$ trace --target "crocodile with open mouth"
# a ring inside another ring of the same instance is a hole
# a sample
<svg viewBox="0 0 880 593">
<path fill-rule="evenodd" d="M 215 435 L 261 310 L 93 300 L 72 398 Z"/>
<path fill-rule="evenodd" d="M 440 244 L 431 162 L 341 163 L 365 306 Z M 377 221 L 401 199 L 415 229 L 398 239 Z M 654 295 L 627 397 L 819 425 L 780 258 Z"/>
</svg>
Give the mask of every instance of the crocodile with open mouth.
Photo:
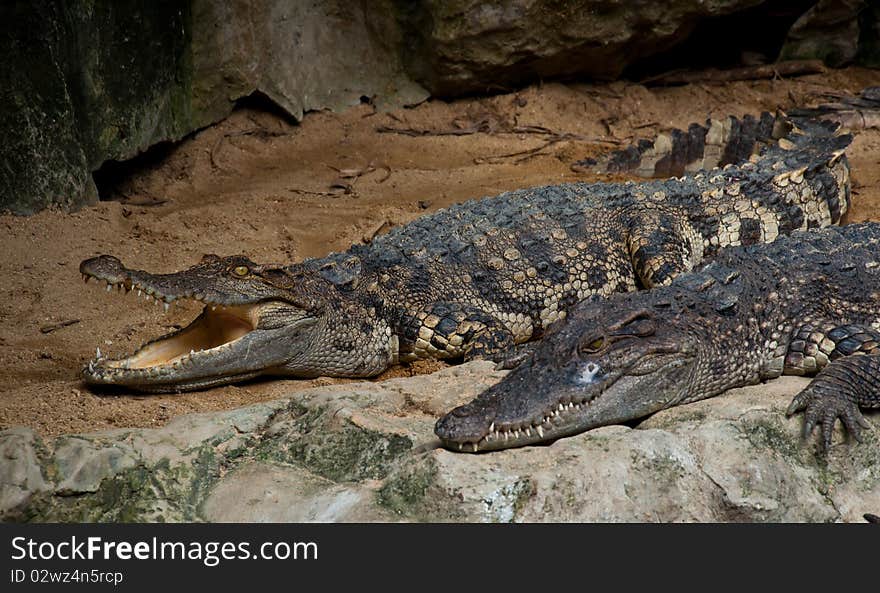
<svg viewBox="0 0 880 593">
<path fill-rule="evenodd" d="M 820 423 L 825 451 L 831 446 L 833 424 L 840 419 L 856 440 L 867 423 L 858 407 L 880 408 L 880 224 L 866 223 L 795 233 L 769 244 L 727 249 L 701 270 L 677 277 L 669 286 L 582 303 L 570 311 L 566 322 L 549 331 L 535 352 L 502 380 L 470 402 L 451 411 L 438 421 L 434 430 L 446 447 L 471 453 L 551 441 L 601 426 L 637 420 L 663 409 L 719 395 L 727 390 L 788 374 L 817 376 L 792 402 L 787 413 L 805 412 L 805 437 Z"/>
<path fill-rule="evenodd" d="M 139 290 L 165 303 L 190 298 L 205 303 L 204 311 L 190 326 L 146 344 L 130 356 L 114 359 L 100 354 L 83 369 L 86 383 L 118 385 L 141 391 L 184 391 L 233 382 L 259 375 L 370 377 L 397 362 L 425 358 L 448 359 L 499 358 L 525 342 L 539 338 L 550 324 L 563 318 L 571 306 L 590 297 L 665 285 L 727 246 L 767 242 L 796 230 L 838 224 L 850 203 L 849 172 L 844 150 L 852 138 L 831 121 L 765 114 L 759 118 L 732 118 L 689 131 L 687 143 L 678 142 L 673 161 L 686 168 L 705 167 L 735 159 L 738 163 L 660 181 L 567 184 L 525 189 L 455 205 L 394 229 L 365 245 L 354 245 L 347 251 L 288 265 L 257 264 L 243 256 L 210 257 L 188 270 L 161 275 L 127 268 L 116 258 L 105 254 L 82 262 L 80 272 L 119 288 Z"/>
</svg>

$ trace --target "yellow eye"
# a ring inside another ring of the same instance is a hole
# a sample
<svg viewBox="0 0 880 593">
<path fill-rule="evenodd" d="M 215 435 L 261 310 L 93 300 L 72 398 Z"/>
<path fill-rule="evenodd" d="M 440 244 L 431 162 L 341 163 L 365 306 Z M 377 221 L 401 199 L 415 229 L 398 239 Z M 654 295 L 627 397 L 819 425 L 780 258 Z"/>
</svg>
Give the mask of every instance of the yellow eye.
<svg viewBox="0 0 880 593">
<path fill-rule="evenodd" d="M 238 266 L 233 269 L 233 274 L 239 277 L 244 277 L 248 275 L 249 273 L 249 268 L 246 266 Z"/>
<path fill-rule="evenodd" d="M 605 343 L 605 337 L 600 337 L 582 346 L 581 348 L 583 352 L 590 353 L 595 353 L 600 351 L 604 347 Z"/>
</svg>

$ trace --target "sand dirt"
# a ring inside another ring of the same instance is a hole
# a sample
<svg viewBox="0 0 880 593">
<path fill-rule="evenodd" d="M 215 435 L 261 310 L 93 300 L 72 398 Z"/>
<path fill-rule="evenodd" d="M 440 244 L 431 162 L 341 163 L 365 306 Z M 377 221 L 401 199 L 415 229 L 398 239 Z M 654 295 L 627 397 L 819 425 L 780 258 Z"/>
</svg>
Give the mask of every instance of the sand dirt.
<svg viewBox="0 0 880 593">
<path fill-rule="evenodd" d="M 428 102 L 410 109 L 378 114 L 367 104 L 339 113 L 309 113 L 300 124 L 291 124 L 274 113 L 251 107 L 240 108 L 224 121 L 143 160 L 143 168 L 112 188 L 110 200 L 74 213 L 47 211 L 31 217 L 0 216 L 0 271 L 4 280 L 0 292 L 0 428 L 26 424 L 47 436 L 117 427 L 155 427 L 180 414 L 225 409 L 271 399 L 296 389 L 344 381 L 335 379 L 297 380 L 272 379 L 178 395 L 143 395 L 93 392 L 77 379 L 80 370 L 97 348 L 112 356 L 125 354 L 144 341 L 190 321 L 198 312 L 196 305 L 174 305 L 168 313 L 135 297 L 103 292 L 95 283 L 83 284 L 77 268 L 81 260 L 104 252 L 118 256 L 129 266 L 167 273 L 195 264 L 206 253 L 244 253 L 257 261 L 291 262 L 341 249 L 452 203 L 523 187 L 574 181 L 595 181 L 600 177 L 572 172 L 571 163 L 670 126 L 682 127 L 710 116 L 739 115 L 812 102 L 823 91 L 857 92 L 865 86 L 880 84 L 879 71 L 851 68 L 797 79 L 648 88 L 634 83 L 543 85 L 493 97 Z M 880 130 L 860 131 L 848 153 L 852 165 L 854 204 L 847 221 L 880 220 Z M 514 127 L 541 126 L 559 134 L 560 140 L 533 154 L 502 156 L 535 149 L 547 143 L 547 135 L 503 132 Z M 416 130 L 484 130 L 474 134 L 421 136 L 379 132 L 382 127 Z M 436 371 L 443 363 L 423 363 L 391 369 L 377 379 Z M 363 172 L 354 180 L 343 175 Z"/>
</svg>

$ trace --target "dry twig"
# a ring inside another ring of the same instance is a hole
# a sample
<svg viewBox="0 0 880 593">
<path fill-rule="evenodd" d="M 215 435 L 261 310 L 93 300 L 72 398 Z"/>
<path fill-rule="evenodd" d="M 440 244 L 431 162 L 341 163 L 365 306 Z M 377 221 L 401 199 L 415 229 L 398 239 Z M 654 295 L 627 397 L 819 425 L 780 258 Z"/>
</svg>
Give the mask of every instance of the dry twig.
<svg viewBox="0 0 880 593">
<path fill-rule="evenodd" d="M 671 85 L 704 82 L 726 82 L 748 80 L 773 79 L 823 73 L 827 70 L 821 60 L 793 60 L 769 64 L 742 67 L 724 70 L 710 69 L 699 71 L 683 71 L 677 70 L 650 77 L 642 80 L 641 84 Z"/>
<path fill-rule="evenodd" d="M 437 136 L 461 136 L 477 134 L 500 135 L 511 134 L 545 136 L 545 142 L 537 147 L 511 153 L 473 159 L 476 164 L 488 163 L 492 164 L 501 162 L 509 158 L 519 157 L 515 162 L 519 163 L 544 153 L 546 149 L 564 141 L 578 141 L 599 144 L 620 145 L 622 141 L 609 137 L 588 137 L 572 133 L 559 132 L 543 126 L 531 125 L 519 125 L 514 122 L 504 120 L 492 113 L 475 120 L 455 119 L 449 128 L 423 128 L 380 126 L 375 130 L 379 133 L 393 133 L 414 137 Z"/>
<path fill-rule="evenodd" d="M 360 168 L 339 168 L 332 165 L 325 165 L 329 168 L 337 172 L 338 176 L 329 186 L 329 191 L 318 191 L 306 190 L 298 188 L 287 188 L 290 192 L 334 197 L 342 195 L 350 195 L 357 196 L 354 186 L 358 179 L 374 172 L 381 170 L 385 172 L 384 176 L 377 180 L 376 183 L 383 183 L 391 176 L 392 172 L 391 168 L 385 164 L 377 164 L 371 162 L 364 167 Z"/>
<path fill-rule="evenodd" d="M 63 328 L 80 322 L 80 319 L 69 319 L 56 323 L 43 326 L 40 329 L 41 333 L 48 334 Z"/>
</svg>

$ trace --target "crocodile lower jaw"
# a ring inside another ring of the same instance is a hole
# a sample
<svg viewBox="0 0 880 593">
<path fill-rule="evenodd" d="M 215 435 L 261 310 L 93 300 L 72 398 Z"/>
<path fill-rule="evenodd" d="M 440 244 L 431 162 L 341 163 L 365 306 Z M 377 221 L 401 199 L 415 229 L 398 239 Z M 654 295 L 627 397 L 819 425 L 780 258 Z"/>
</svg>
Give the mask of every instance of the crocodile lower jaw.
<svg viewBox="0 0 880 593">
<path fill-rule="evenodd" d="M 444 446 L 451 449 L 466 452 L 479 452 L 527 445 L 552 440 L 562 435 L 558 434 L 559 428 L 557 423 L 568 420 L 566 416 L 578 413 L 589 407 L 596 400 L 586 400 L 577 402 L 560 403 L 550 412 L 542 416 L 539 420 L 511 425 L 497 426 L 494 422 L 490 424 L 487 434 L 478 441 L 474 442 L 456 441 L 444 441 Z"/>
<path fill-rule="evenodd" d="M 154 382 L 170 379 L 192 367 L 209 365 L 213 358 L 231 348 L 246 335 L 255 329 L 258 321 L 258 305 L 216 306 L 210 305 L 205 307 L 201 315 L 188 326 L 180 330 L 146 343 L 132 355 L 117 359 L 106 358 L 98 349 L 95 356 L 82 371 L 85 381 L 91 384 L 136 384 L 141 381 Z"/>
</svg>

